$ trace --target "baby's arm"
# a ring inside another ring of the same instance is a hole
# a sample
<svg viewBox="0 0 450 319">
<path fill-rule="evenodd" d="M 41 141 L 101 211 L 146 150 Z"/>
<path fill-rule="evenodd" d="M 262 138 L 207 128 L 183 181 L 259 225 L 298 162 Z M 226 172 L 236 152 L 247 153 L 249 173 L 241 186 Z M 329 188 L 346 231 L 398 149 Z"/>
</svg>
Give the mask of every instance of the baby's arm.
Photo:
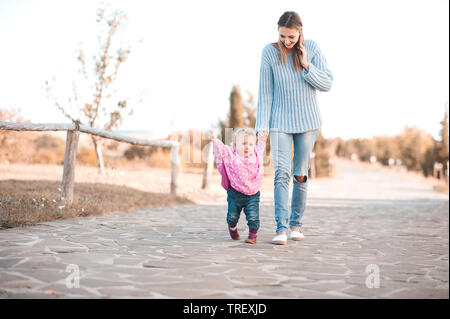
<svg viewBox="0 0 450 319">
<path fill-rule="evenodd" d="M 269 134 L 265 131 L 258 131 L 257 135 L 258 139 L 256 146 L 256 150 L 258 153 L 262 153 L 263 152 L 265 148 L 268 135 Z"/>
<path fill-rule="evenodd" d="M 208 141 L 209 139 L 212 143 L 213 141 L 213 153 L 216 158 L 216 163 L 222 163 L 227 151 L 226 146 L 220 140 L 215 137 L 214 133 L 210 132 L 208 132 Z"/>
</svg>

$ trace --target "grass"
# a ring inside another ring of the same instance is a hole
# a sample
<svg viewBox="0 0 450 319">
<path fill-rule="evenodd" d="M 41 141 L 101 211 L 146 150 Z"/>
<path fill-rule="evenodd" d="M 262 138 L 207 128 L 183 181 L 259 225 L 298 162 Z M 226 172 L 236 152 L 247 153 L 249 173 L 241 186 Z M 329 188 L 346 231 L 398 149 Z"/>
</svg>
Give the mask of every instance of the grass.
<svg viewBox="0 0 450 319">
<path fill-rule="evenodd" d="M 12 228 L 12 227 L 33 225 L 51 220 L 98 215 L 120 211 L 130 211 L 150 207 L 192 203 L 191 201 L 185 198 L 171 195 L 144 191 L 125 186 L 97 183 L 75 183 L 73 204 L 71 208 L 67 208 L 60 201 L 60 182 L 41 180 L 37 181 L 29 180 L 15 180 L 0 180 L 0 228 Z"/>
</svg>

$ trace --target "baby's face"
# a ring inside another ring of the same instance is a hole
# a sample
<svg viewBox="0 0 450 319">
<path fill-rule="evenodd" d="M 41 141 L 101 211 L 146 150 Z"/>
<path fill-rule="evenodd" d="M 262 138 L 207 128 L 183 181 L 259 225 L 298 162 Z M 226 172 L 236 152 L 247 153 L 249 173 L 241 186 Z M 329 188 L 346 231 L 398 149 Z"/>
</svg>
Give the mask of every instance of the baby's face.
<svg viewBox="0 0 450 319">
<path fill-rule="evenodd" d="M 238 154 L 242 157 L 249 157 L 253 155 L 256 142 L 256 138 L 254 136 L 245 134 L 239 134 L 236 138 L 235 144 L 235 148 Z"/>
</svg>

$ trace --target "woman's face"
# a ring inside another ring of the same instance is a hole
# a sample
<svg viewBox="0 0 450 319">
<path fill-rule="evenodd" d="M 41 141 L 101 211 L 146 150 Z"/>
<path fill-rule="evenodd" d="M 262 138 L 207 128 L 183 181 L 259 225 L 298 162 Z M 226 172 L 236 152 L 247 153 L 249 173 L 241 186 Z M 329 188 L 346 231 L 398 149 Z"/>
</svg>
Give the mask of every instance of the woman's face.
<svg viewBox="0 0 450 319">
<path fill-rule="evenodd" d="M 298 41 L 300 36 L 300 32 L 296 29 L 295 28 L 279 27 L 278 32 L 279 30 L 279 38 L 282 43 L 289 49 L 292 49 Z"/>
</svg>

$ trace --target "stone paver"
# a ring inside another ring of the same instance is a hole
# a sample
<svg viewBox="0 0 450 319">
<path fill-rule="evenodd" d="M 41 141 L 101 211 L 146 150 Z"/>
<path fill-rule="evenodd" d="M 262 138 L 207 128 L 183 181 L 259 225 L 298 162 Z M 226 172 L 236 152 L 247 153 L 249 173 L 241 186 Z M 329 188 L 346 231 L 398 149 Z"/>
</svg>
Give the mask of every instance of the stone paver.
<svg viewBox="0 0 450 319">
<path fill-rule="evenodd" d="M 242 240 L 237 242 L 229 239 L 225 223 L 226 207 L 225 197 L 209 205 L 187 205 L 141 210 L 136 212 L 49 222 L 31 227 L 0 230 L 0 298 L 449 298 L 449 233 L 448 222 L 449 216 L 448 195 L 439 194 L 418 180 L 403 174 L 366 168 L 343 161 L 337 161 L 338 175 L 334 179 L 311 180 L 309 187 L 309 200 L 303 221 L 306 239 L 302 242 L 290 242 L 285 247 L 269 244 L 275 229 L 271 191 L 264 191 L 261 202 L 261 228 L 256 246 L 242 242 L 247 234 L 244 214 L 239 224 Z M 377 274 L 373 270 L 379 270 L 379 288 L 368 288 L 366 282 Z M 79 287 L 72 287 L 74 270 L 78 266 L 80 276 Z"/>
</svg>

